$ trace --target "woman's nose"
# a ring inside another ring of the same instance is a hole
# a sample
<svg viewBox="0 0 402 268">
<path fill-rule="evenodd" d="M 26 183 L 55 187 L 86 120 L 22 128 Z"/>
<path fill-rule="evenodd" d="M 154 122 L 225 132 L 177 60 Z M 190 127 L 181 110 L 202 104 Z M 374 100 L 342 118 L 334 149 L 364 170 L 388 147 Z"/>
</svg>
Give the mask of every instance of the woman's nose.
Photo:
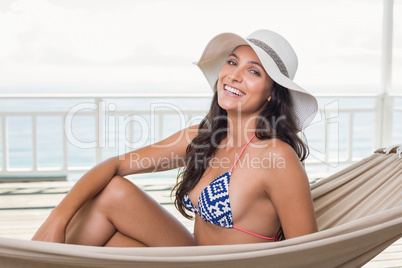
<svg viewBox="0 0 402 268">
<path fill-rule="evenodd" d="M 230 75 L 229 73 L 229 78 L 231 81 L 235 81 L 241 83 L 243 78 L 242 75 L 241 70 L 238 68 L 236 68 Z"/>
</svg>

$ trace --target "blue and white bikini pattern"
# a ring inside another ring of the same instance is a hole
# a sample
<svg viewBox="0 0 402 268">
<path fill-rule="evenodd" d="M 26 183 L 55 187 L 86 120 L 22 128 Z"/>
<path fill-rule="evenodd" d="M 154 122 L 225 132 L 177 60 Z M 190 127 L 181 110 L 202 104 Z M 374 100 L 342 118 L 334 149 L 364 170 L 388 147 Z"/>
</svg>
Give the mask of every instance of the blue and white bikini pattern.
<svg viewBox="0 0 402 268">
<path fill-rule="evenodd" d="M 187 207 L 190 207 L 193 212 L 197 212 L 201 217 L 204 220 L 212 224 L 224 227 L 231 228 L 233 227 L 233 222 L 229 198 L 229 184 L 231 173 L 231 171 L 228 171 L 217 178 L 206 187 L 201 193 L 198 203 L 198 210 L 194 207 L 187 195 L 184 197 L 184 202 Z"/>
</svg>

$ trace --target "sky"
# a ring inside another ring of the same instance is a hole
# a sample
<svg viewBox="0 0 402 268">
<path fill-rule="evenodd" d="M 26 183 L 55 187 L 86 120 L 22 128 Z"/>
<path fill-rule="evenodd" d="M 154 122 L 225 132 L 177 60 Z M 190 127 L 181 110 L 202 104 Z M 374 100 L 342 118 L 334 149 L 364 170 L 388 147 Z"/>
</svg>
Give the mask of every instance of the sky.
<svg viewBox="0 0 402 268">
<path fill-rule="evenodd" d="M 178 0 L 162 1 L 112 0 L 1 0 L 0 5 L 0 93 L 179 93 L 198 94 L 211 93 L 208 85 L 202 74 L 193 63 L 199 59 L 205 46 L 212 37 L 223 32 L 233 32 L 245 37 L 256 29 L 264 28 L 276 31 L 285 37 L 292 44 L 299 58 L 299 68 L 294 81 L 313 93 L 338 92 L 379 92 L 381 77 L 382 0 L 256 0 L 252 1 L 236 0 L 206 0 L 202 1 Z M 393 91 L 402 92 L 402 68 L 402 15 L 402 0 L 394 0 Z"/>
</svg>

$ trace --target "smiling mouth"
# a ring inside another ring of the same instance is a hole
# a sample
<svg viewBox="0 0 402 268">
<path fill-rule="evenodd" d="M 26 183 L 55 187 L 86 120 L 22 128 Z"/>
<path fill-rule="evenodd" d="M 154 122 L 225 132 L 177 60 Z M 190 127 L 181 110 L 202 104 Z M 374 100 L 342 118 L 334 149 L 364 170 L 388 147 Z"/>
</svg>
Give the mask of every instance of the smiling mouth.
<svg viewBox="0 0 402 268">
<path fill-rule="evenodd" d="M 231 87 L 228 85 L 224 85 L 224 90 L 230 93 L 234 94 L 238 96 L 244 96 L 247 95 L 243 92 L 235 88 Z"/>
</svg>

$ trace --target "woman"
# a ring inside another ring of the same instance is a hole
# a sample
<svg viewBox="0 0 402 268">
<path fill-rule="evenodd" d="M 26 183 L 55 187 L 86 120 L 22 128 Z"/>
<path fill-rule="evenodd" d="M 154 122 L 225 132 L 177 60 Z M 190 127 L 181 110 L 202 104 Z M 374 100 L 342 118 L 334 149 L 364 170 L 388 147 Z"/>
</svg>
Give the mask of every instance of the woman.
<svg viewBox="0 0 402 268">
<path fill-rule="evenodd" d="M 200 125 L 187 128 L 162 141 L 119 157 L 109 159 L 93 168 L 80 179 L 38 230 L 33 239 L 46 241 L 101 246 L 178 246 L 251 243 L 276 241 L 280 230 L 287 239 L 315 232 L 317 228 L 308 180 L 301 163 L 308 155 L 308 149 L 296 134 L 311 122 L 317 110 L 316 99 L 292 81 L 297 68 L 297 58 L 292 48 L 284 38 L 270 30 L 260 30 L 253 33 L 246 39 L 228 33 L 215 36 L 207 46 L 198 64 L 215 92 L 210 111 Z M 183 167 L 178 183 L 174 188 L 176 206 L 184 216 L 191 217 L 195 213 L 194 236 L 180 222 L 140 189 L 123 177 L 127 175 Z M 150 159 L 147 163 L 160 163 L 159 159 L 166 159 L 173 154 L 170 165 L 142 167 L 133 155 Z"/>
</svg>

